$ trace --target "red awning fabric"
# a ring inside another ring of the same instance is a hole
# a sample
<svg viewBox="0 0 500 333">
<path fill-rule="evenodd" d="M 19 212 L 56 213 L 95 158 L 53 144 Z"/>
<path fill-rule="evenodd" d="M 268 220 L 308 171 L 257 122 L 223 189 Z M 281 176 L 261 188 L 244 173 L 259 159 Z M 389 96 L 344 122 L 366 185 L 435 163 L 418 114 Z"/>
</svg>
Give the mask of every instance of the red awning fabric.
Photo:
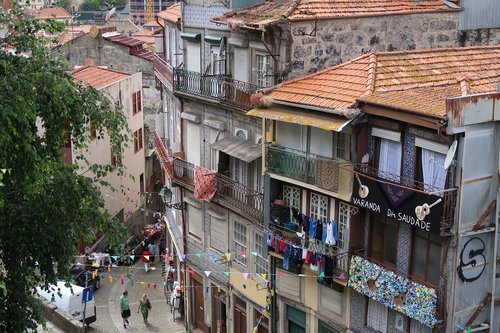
<svg viewBox="0 0 500 333">
<path fill-rule="evenodd" d="M 217 187 L 216 182 L 216 176 L 217 172 L 213 170 L 210 170 L 196 165 L 195 174 L 195 190 L 194 194 L 197 199 L 208 201 L 212 199 L 216 192 Z"/>
<path fill-rule="evenodd" d="M 171 181 L 173 176 L 173 160 L 168 154 L 168 152 L 160 136 L 159 135 L 155 129 L 154 136 L 154 141 L 156 149 L 156 153 L 158 156 L 160 160 L 161 166 L 164 171 L 167 175 L 169 179 L 169 181 Z"/>
</svg>

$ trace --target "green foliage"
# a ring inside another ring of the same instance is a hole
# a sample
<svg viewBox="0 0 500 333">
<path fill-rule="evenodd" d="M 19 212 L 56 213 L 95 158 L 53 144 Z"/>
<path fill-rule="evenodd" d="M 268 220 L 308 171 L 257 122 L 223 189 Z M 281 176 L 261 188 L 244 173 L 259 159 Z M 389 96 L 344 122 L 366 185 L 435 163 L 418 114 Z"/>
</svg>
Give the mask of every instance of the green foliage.
<svg viewBox="0 0 500 333">
<path fill-rule="evenodd" d="M 61 148 L 70 134 L 75 152 L 84 152 L 90 141 L 90 123 L 102 134 L 110 135 L 114 156 L 121 156 L 120 147 L 124 147 L 128 131 L 124 114 L 106 96 L 92 88 L 75 84 L 72 78 L 64 70 L 62 62 L 52 59 L 46 46 L 48 42 L 36 34 L 42 29 L 53 32 L 62 28 L 58 23 L 35 21 L 16 8 L 11 13 L 0 12 L 0 31 L 9 31 L 3 38 L 0 33 L 0 168 L 1 172 L 0 201 L 0 332 L 25 332 L 36 328 L 36 322 L 43 322 L 37 303 L 28 296 L 36 285 L 51 283 L 66 273 L 81 240 L 91 241 L 96 228 L 100 229 L 113 244 L 121 241 L 125 233 L 123 226 L 111 218 L 104 208 L 104 203 L 98 185 L 101 178 L 114 169 L 108 165 L 91 165 L 82 154 L 77 155 L 81 165 L 94 172 L 87 172 L 87 176 L 94 174 L 93 178 L 79 175 L 78 166 L 63 164 L 61 157 Z M 116 170 L 124 174 L 124 169 Z"/>
<path fill-rule="evenodd" d="M 71 0 L 55 0 L 51 2 L 51 6 L 56 6 L 64 8 L 68 13 L 72 13 L 72 5 L 73 7 Z"/>
<path fill-rule="evenodd" d="M 81 4 L 79 9 L 85 11 L 94 11 L 103 10 L 108 7 L 108 4 L 112 6 L 108 8 L 115 7 L 119 10 L 123 9 L 127 4 L 129 2 L 126 0 L 86 0 Z"/>
</svg>

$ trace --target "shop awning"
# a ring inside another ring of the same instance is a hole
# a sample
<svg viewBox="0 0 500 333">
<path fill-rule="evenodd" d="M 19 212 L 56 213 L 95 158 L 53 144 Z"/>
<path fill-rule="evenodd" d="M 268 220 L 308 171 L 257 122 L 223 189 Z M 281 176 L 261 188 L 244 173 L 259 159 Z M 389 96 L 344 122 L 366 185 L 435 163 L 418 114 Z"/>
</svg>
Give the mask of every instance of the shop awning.
<svg viewBox="0 0 500 333">
<path fill-rule="evenodd" d="M 257 144 L 247 140 L 245 140 L 235 136 L 229 136 L 211 144 L 211 148 L 221 151 L 229 155 L 242 160 L 248 163 L 253 161 L 258 158 L 262 156 L 262 149 L 260 144 Z"/>
<path fill-rule="evenodd" d="M 316 127 L 324 130 L 331 131 L 340 132 L 353 121 L 359 117 L 359 116 L 349 119 L 345 117 L 332 114 L 321 113 L 314 111 L 298 111 L 285 106 L 281 107 L 265 108 L 254 108 L 245 114 L 267 119 L 275 120 L 284 122 L 300 124 L 300 125 Z"/>
</svg>

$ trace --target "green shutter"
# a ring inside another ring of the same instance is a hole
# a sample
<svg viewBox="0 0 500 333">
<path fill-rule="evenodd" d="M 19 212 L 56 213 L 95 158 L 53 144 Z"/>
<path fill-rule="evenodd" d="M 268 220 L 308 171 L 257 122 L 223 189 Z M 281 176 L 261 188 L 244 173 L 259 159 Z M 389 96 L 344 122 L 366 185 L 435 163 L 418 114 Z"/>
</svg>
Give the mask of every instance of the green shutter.
<svg viewBox="0 0 500 333">
<path fill-rule="evenodd" d="M 291 306 L 287 305 L 286 310 L 286 315 L 288 320 L 292 322 L 305 328 L 306 326 L 306 315 L 304 312 L 297 309 Z"/>
</svg>

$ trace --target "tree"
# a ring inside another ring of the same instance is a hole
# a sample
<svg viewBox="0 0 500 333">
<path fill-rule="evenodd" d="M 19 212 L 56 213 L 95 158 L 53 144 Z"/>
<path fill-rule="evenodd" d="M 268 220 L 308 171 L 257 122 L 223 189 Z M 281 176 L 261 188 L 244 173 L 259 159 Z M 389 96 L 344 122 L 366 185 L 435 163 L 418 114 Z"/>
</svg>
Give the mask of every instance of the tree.
<svg viewBox="0 0 500 333">
<path fill-rule="evenodd" d="M 80 153 L 77 158 L 91 170 L 94 177 L 83 177 L 78 174 L 78 166 L 62 163 L 61 148 L 70 135 L 75 150 L 84 152 L 90 139 L 90 125 L 101 134 L 105 132 L 111 137 L 113 155 L 121 156 L 120 146 L 127 145 L 128 131 L 124 114 L 105 95 L 90 87 L 76 84 L 67 73 L 61 61 L 50 57 L 47 41 L 40 38 L 41 29 L 51 34 L 61 29 L 58 22 L 44 22 L 35 20 L 16 7 L 10 12 L 0 12 L 0 168 L 2 175 L 0 182 L 0 332 L 23 332 L 34 329 L 37 322 L 43 322 L 37 303 L 30 295 L 34 286 L 51 283 L 62 276 L 66 276 L 70 264 L 73 260 L 81 237 L 90 242 L 93 237 L 93 228 L 97 227 L 106 235 L 111 243 L 119 243 L 125 234 L 123 226 L 111 218 L 104 208 L 104 202 L 99 190 L 99 185 L 105 185 L 101 180 L 106 173 L 115 171 L 111 165 L 90 165 Z"/>
</svg>

